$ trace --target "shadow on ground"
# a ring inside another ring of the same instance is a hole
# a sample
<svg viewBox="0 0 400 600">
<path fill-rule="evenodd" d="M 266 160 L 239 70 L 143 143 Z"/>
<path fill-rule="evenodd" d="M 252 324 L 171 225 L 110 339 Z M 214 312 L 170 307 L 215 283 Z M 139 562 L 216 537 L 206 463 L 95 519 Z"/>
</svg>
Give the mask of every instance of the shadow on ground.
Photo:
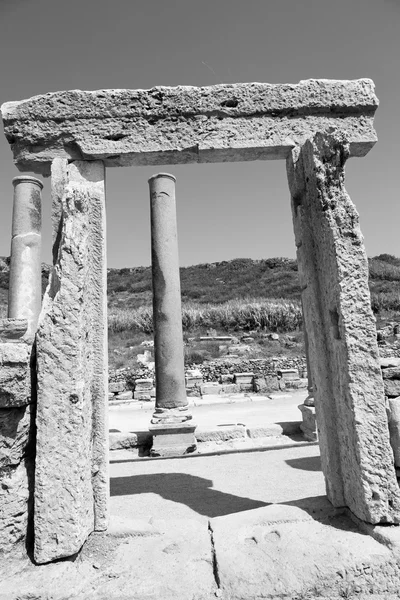
<svg viewBox="0 0 400 600">
<path fill-rule="evenodd" d="M 187 474 L 177 473 L 162 473 L 144 475 L 110 478 L 110 490 L 111 496 L 133 495 L 150 493 L 157 494 L 165 499 L 184 504 L 198 513 L 210 518 L 259 508 L 271 504 L 218 491 L 212 488 L 213 482 L 207 479 Z"/>
<path fill-rule="evenodd" d="M 285 460 L 286 464 L 287 464 L 293 468 L 298 469 L 309 471 L 321 471 L 321 463 L 320 456 L 316 456 L 308 457 L 303 457 L 292 459 Z"/>
</svg>

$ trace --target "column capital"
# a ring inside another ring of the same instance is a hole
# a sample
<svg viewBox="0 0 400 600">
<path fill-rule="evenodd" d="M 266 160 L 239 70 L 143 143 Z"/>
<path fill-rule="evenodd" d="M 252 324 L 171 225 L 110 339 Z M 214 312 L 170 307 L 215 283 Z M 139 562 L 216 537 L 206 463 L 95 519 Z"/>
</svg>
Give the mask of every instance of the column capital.
<svg viewBox="0 0 400 600">
<path fill-rule="evenodd" d="M 39 186 L 42 191 L 43 187 L 43 182 L 37 178 L 33 176 L 32 176 L 20 175 L 22 176 L 17 176 L 12 179 L 12 184 L 14 187 L 18 184 L 23 183 L 31 183 L 35 184 Z"/>
<path fill-rule="evenodd" d="M 160 178 L 168 178 L 176 182 L 176 178 L 174 175 L 167 173 L 159 173 L 150 177 L 148 181 L 149 183 L 155 179 Z"/>
</svg>

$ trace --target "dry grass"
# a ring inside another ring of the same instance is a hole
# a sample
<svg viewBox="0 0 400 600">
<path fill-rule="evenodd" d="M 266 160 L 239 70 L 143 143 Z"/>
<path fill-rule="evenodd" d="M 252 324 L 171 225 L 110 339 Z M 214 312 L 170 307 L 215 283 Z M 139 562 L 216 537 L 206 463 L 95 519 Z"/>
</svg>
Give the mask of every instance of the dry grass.
<svg viewBox="0 0 400 600">
<path fill-rule="evenodd" d="M 296 301 L 289 301 L 278 299 L 268 300 L 252 298 L 233 300 L 220 304 L 210 304 L 185 303 L 182 307 L 182 323 L 185 331 L 193 329 L 208 327 L 229 330 L 246 330 L 264 328 L 269 331 L 278 331 L 283 332 L 296 330 L 302 324 L 302 316 L 300 303 Z M 141 307 L 137 309 L 126 309 L 113 307 L 109 312 L 108 323 L 110 332 L 133 331 L 141 331 L 145 333 L 153 332 L 152 307 Z"/>
</svg>

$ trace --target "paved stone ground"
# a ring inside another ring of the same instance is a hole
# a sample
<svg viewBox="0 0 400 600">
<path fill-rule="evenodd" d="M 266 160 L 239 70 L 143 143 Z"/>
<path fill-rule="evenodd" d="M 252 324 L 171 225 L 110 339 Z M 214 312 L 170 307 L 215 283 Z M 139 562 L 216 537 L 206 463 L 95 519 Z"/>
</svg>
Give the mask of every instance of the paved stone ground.
<svg viewBox="0 0 400 600">
<path fill-rule="evenodd" d="M 130 518 L 161 518 L 166 519 L 187 518 L 205 521 L 209 518 L 253 509 L 273 503 L 294 502 L 304 498 L 325 496 L 324 478 L 321 471 L 318 445 L 299 448 L 207 456 L 190 456 L 177 459 L 145 460 L 130 462 L 116 462 L 110 464 L 111 490 L 111 513 Z"/>
<path fill-rule="evenodd" d="M 210 600 L 217 597 L 227 600 L 256 600 L 275 598 L 282 600 L 333 599 L 345 598 L 394 600 L 400 596 L 400 539 L 396 528 L 391 528 L 391 548 L 366 534 L 341 510 L 334 509 L 326 499 L 317 445 L 255 452 L 226 454 L 213 456 L 192 456 L 176 459 L 152 459 L 115 461 L 110 465 L 111 487 L 111 520 L 109 532 L 93 534 L 76 557 L 48 565 L 36 566 L 22 556 L 6 557 L 0 563 L 0 600 Z"/>
<path fill-rule="evenodd" d="M 292 600 L 354 598 L 395 599 L 400 595 L 400 538 L 396 528 L 391 528 L 383 544 L 360 528 L 341 510 L 334 509 L 326 499 L 318 445 L 296 446 L 278 449 L 272 446 L 282 443 L 284 437 L 270 437 L 268 442 L 272 448 L 242 453 L 243 440 L 232 440 L 237 449 L 225 454 L 228 443 L 216 444 L 214 455 L 197 454 L 173 459 L 138 459 L 131 450 L 112 451 L 110 464 L 111 520 L 108 532 L 92 534 L 80 553 L 71 559 L 37 567 L 24 557 L 24 548 L 19 555 L 0 561 L 0 600 L 210 600 L 217 597 L 227 600 L 257 600 L 272 598 Z M 271 399 L 240 397 L 196 408 L 195 417 L 203 430 L 242 423 L 249 428 L 299 419 L 298 405 L 304 397 L 304 391 Z M 113 407 L 110 427 L 124 431 L 145 429 L 153 407 Z"/>
</svg>

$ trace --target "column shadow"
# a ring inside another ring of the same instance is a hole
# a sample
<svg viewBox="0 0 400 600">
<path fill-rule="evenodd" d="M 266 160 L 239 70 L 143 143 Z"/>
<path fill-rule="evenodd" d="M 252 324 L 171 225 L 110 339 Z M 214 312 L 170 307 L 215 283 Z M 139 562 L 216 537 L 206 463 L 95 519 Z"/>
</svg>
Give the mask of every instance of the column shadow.
<svg viewBox="0 0 400 600">
<path fill-rule="evenodd" d="M 165 499 L 184 504 L 199 514 L 206 516 L 210 518 L 259 508 L 271 504 L 222 492 L 214 489 L 212 480 L 183 473 L 162 473 L 123 477 L 110 478 L 110 496 L 134 495 L 138 494 L 151 493 L 157 494 Z"/>
</svg>

